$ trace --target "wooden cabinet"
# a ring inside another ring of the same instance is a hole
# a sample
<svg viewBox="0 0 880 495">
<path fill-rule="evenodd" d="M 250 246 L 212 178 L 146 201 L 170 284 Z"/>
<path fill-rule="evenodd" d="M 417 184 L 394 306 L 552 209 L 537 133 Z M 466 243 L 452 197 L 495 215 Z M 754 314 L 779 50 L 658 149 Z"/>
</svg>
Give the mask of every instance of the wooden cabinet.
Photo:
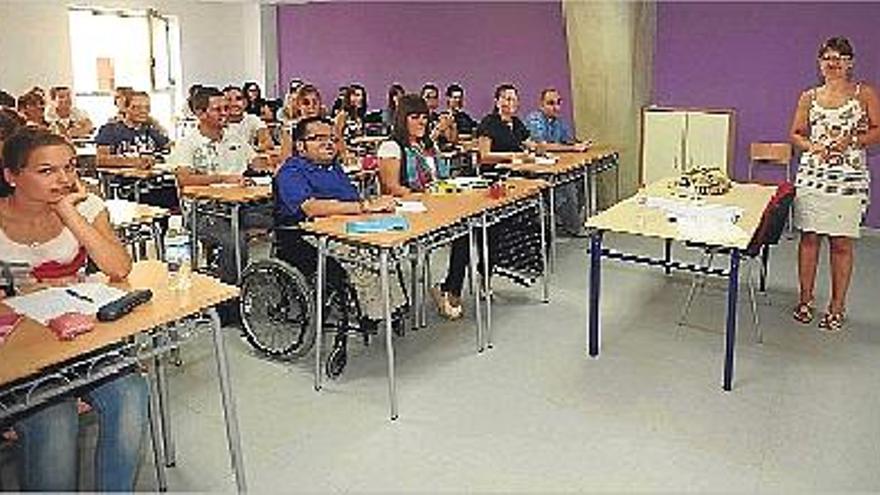
<svg viewBox="0 0 880 495">
<path fill-rule="evenodd" d="M 730 169 L 732 163 L 734 140 L 734 111 L 727 109 L 693 109 L 646 107 L 642 113 L 642 131 L 640 173 L 640 183 L 649 184 L 666 177 L 675 176 L 690 169 L 702 167 L 719 167 L 731 177 Z"/>
</svg>

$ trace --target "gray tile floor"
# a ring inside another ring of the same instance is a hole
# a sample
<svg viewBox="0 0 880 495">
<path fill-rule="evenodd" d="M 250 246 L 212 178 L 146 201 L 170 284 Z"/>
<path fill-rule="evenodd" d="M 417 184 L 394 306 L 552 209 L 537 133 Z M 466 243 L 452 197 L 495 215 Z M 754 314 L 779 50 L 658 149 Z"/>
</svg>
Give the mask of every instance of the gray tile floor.
<svg viewBox="0 0 880 495">
<path fill-rule="evenodd" d="M 497 283 L 495 308 L 496 348 L 479 355 L 475 353 L 472 320 L 450 324 L 432 314 L 428 327 L 396 340 L 400 420 L 389 422 L 384 346 L 378 341 L 366 348 L 354 341 L 346 374 L 317 394 L 312 388 L 313 359 L 290 363 L 262 360 L 231 330 L 227 335 L 250 489 L 261 492 L 326 492 L 787 491 L 880 491 L 880 358 L 880 312 L 876 308 L 879 281 L 872 269 L 880 265 L 880 237 L 867 237 L 858 243 L 857 266 L 849 304 L 850 322 L 845 332 L 831 336 L 793 322 L 788 315 L 796 294 L 795 242 L 787 241 L 773 252 L 769 298 L 760 298 L 759 311 L 766 342 L 756 345 L 746 298 L 742 292 L 734 392 L 721 391 L 725 300 L 722 283 L 711 283 L 696 301 L 687 327 L 675 325 L 690 279 L 684 275 L 664 276 L 661 271 L 611 262 L 604 263 L 602 303 L 603 345 L 600 359 L 585 357 L 586 271 L 585 240 L 560 240 L 560 264 L 552 284 L 552 303 L 541 304 L 539 290 Z M 233 491 L 210 343 L 206 338 L 184 349 L 185 366 L 172 371 L 173 412 L 178 464 L 168 472 L 172 491 Z M 661 245 L 638 238 L 610 237 L 610 245 L 659 254 Z M 137 488 L 156 489 L 150 457 L 146 452 Z M 828 292 L 827 255 L 823 255 L 818 292 L 822 305 Z M 434 269 L 446 269 L 440 255 Z"/>
<path fill-rule="evenodd" d="M 760 298 L 759 313 L 766 343 L 756 344 L 743 291 L 734 392 L 725 394 L 720 387 L 723 350 L 724 285 L 712 282 L 697 300 L 686 328 L 675 324 L 690 278 L 612 262 L 605 263 L 602 300 L 603 346 L 599 360 L 584 357 L 586 265 L 583 240 L 560 240 L 560 265 L 553 280 L 551 304 L 540 303 L 540 291 L 498 283 L 495 310 L 496 348 L 476 355 L 471 321 L 448 323 L 432 315 L 430 326 L 396 341 L 401 419 L 389 422 L 384 348 L 379 341 L 366 348 L 354 342 L 346 374 L 317 394 L 312 388 L 312 359 L 287 364 L 260 359 L 233 331 L 228 334 L 249 485 L 255 491 L 351 492 L 729 491 L 880 490 L 880 390 L 880 311 L 876 310 L 878 281 L 871 268 L 880 265 L 880 238 L 865 237 L 858 245 L 857 268 L 850 299 L 850 324 L 844 333 L 831 336 L 793 322 L 788 315 L 796 293 L 795 242 L 788 241 L 773 252 L 769 298 Z M 173 373 L 174 414 L 179 463 L 168 472 L 172 490 L 232 490 L 210 347 L 206 339 L 185 351 L 186 365 Z M 610 237 L 609 244 L 643 252 L 660 251 L 660 245 L 642 239 Z M 148 460 L 142 467 L 138 488 L 156 487 Z M 818 294 L 828 294 L 827 257 L 823 256 Z"/>
</svg>

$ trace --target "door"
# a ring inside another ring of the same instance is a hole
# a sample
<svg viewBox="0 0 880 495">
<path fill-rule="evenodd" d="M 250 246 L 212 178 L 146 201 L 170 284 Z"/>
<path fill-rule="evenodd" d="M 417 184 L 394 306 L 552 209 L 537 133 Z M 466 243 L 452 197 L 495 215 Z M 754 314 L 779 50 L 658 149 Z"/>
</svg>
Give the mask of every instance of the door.
<svg viewBox="0 0 880 495">
<path fill-rule="evenodd" d="M 729 164 L 731 146 L 732 112 L 689 112 L 686 125 L 687 133 L 685 157 L 686 169 L 718 167 L 724 174 L 730 176 Z"/>
</svg>

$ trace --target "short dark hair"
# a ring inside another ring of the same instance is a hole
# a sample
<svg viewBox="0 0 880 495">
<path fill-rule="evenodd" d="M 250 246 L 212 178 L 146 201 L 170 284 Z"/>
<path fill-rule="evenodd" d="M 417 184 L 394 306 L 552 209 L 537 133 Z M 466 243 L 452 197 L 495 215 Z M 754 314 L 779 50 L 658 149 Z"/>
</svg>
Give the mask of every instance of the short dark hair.
<svg viewBox="0 0 880 495">
<path fill-rule="evenodd" d="M 12 108 L 16 107 L 16 101 L 14 96 L 4 90 L 0 90 L 0 107 L 7 107 Z"/>
<path fill-rule="evenodd" d="M 66 146 L 75 154 L 73 146 L 65 137 L 51 132 L 45 129 L 25 126 L 17 128 L 3 143 L 2 156 L 2 168 L 10 170 L 14 174 L 20 173 L 35 150 L 45 146 Z M 7 193 L 12 190 L 0 173 L 0 190 L 5 189 Z"/>
<path fill-rule="evenodd" d="M 55 99 L 59 92 L 67 90 L 68 91 L 71 89 L 67 86 L 54 86 L 49 89 L 49 95 L 50 99 Z"/>
<path fill-rule="evenodd" d="M 518 93 L 517 88 L 511 83 L 502 83 L 495 88 L 494 95 L 494 99 L 498 99 L 502 93 L 508 90 L 512 90 Z"/>
<path fill-rule="evenodd" d="M 222 93 L 226 93 L 229 91 L 235 90 L 244 93 L 241 87 L 233 85 L 228 85 L 222 89 Z"/>
<path fill-rule="evenodd" d="M 393 119 L 393 123 L 391 131 L 391 138 L 401 146 L 405 146 L 409 144 L 409 138 L 407 124 L 407 116 L 415 114 L 428 114 L 429 110 L 425 101 L 420 95 L 412 94 L 406 94 L 400 97 Z"/>
<path fill-rule="evenodd" d="M 439 97 L 439 89 L 435 84 L 431 83 L 427 83 L 422 86 L 420 94 L 423 98 L 425 95 L 426 91 L 431 90 L 433 90 Z"/>
<path fill-rule="evenodd" d="M 835 51 L 844 56 L 854 58 L 854 52 L 851 42 L 845 37 L 830 37 L 819 47 L 818 56 L 820 58 L 825 55 L 826 52 L 831 51 Z"/>
<path fill-rule="evenodd" d="M 45 102 L 44 98 L 38 93 L 33 91 L 29 91 L 23 95 L 18 98 L 17 105 L 18 110 L 21 111 L 25 107 L 34 105 L 39 104 L 44 104 Z"/>
<path fill-rule="evenodd" d="M 325 117 L 319 116 L 313 116 L 311 117 L 307 117 L 300 120 L 292 127 L 292 139 L 296 142 L 304 141 L 307 133 L 309 125 L 316 123 L 322 123 L 333 127 L 333 122 Z"/>
<path fill-rule="evenodd" d="M 445 93 L 447 97 L 451 97 L 454 93 L 458 92 L 462 94 L 463 96 L 464 92 L 462 86 L 456 83 L 454 83 L 447 86 L 446 91 Z"/>
<path fill-rule="evenodd" d="M 136 97 L 145 97 L 149 99 L 150 95 L 144 91 L 136 91 L 132 90 L 127 92 L 126 92 L 123 98 L 125 106 L 128 107 L 131 103 L 132 99 Z"/>
<path fill-rule="evenodd" d="M 222 97 L 224 96 L 217 87 L 201 87 L 195 91 L 195 93 L 190 97 L 189 102 L 190 109 L 195 113 L 204 112 L 209 107 L 209 99 L 212 97 Z"/>
<path fill-rule="evenodd" d="M 559 91 L 554 87 L 547 87 L 543 89 L 542 89 L 540 93 L 539 100 L 542 101 L 548 93 L 553 92 L 559 93 Z"/>
<path fill-rule="evenodd" d="M 0 143 L 3 143 L 7 137 L 12 135 L 17 129 L 25 125 L 25 121 L 24 117 L 12 108 L 6 107 L 2 107 L 0 110 Z"/>
</svg>

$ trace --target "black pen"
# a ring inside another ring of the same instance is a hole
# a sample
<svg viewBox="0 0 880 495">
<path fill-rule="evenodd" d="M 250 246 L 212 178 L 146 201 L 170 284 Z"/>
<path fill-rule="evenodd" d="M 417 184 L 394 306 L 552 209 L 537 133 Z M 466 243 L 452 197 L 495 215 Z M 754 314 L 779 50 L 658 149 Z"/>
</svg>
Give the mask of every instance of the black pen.
<svg viewBox="0 0 880 495">
<path fill-rule="evenodd" d="M 77 299 L 90 303 L 94 304 L 96 302 L 91 298 L 89 297 L 79 293 L 72 289 L 68 288 L 64 290 L 67 294 Z"/>
</svg>

